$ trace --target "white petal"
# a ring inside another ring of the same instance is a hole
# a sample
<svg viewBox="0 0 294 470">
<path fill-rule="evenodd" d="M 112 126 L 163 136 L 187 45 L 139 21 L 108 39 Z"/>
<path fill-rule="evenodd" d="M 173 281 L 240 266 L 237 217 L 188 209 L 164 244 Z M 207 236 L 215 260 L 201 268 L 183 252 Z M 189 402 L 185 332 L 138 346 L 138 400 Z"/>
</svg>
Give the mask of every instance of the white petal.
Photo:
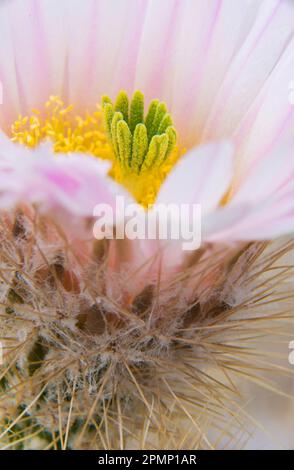
<svg viewBox="0 0 294 470">
<path fill-rule="evenodd" d="M 238 152 L 238 166 L 236 174 L 234 178 L 236 186 L 246 178 L 247 173 L 253 171 L 259 159 L 268 159 L 268 154 L 273 153 L 274 149 L 279 147 L 283 141 L 288 136 L 293 136 L 294 122 L 294 107 L 290 100 L 290 83 L 293 76 L 294 64 L 294 40 L 292 40 L 276 67 L 246 116 L 233 139 L 237 142 Z"/>
<path fill-rule="evenodd" d="M 232 134 L 247 112 L 277 65 L 293 37 L 294 29 L 294 8 L 292 2 L 276 0 L 267 0 L 262 3 L 249 34 L 231 63 L 224 81 L 221 86 L 216 103 L 212 108 L 211 115 L 207 121 L 203 138 L 206 140 L 210 138 L 225 138 Z"/>
<path fill-rule="evenodd" d="M 178 16 L 177 24 L 173 33 L 172 53 L 166 56 L 165 62 L 166 66 L 161 68 L 161 73 L 165 76 L 163 89 L 164 97 L 171 105 L 172 112 L 176 125 L 180 130 L 180 138 L 183 145 L 189 148 L 200 141 L 203 128 L 213 106 L 218 92 L 232 61 L 248 34 L 260 5 L 261 1 L 244 2 L 241 9 L 238 1 L 224 0 L 205 1 L 201 0 L 179 2 L 181 6 Z"/>
<path fill-rule="evenodd" d="M 221 142 L 207 145 L 192 149 L 187 155 L 183 156 L 164 182 L 158 196 L 157 202 L 167 204 L 173 203 L 180 204 L 201 204 L 203 212 L 211 211 L 217 207 L 228 188 L 232 178 L 233 170 L 233 146 L 228 142 Z"/>
<path fill-rule="evenodd" d="M 6 114 L 8 110 L 0 107 L 0 116 L 4 111 L 7 119 L 14 112 L 14 118 L 20 113 L 28 113 L 32 107 L 42 106 L 51 93 L 60 94 L 62 90 L 62 84 L 64 77 L 66 39 L 64 21 L 66 17 L 63 3 L 56 0 L 44 0 L 40 2 L 31 0 L 25 1 L 14 0 L 6 2 L 1 2 L 0 11 L 0 36 L 2 46 L 0 50 L 0 77 L 3 84 L 4 101 L 11 106 L 10 113 Z"/>
<path fill-rule="evenodd" d="M 233 197 L 232 204 L 243 202 L 257 203 L 268 198 L 273 195 L 285 185 L 294 180 L 294 158 L 293 154 L 294 142 L 293 138 L 283 143 L 274 151 L 263 159 L 256 162 L 252 168 L 250 173 L 241 185 Z"/>
</svg>

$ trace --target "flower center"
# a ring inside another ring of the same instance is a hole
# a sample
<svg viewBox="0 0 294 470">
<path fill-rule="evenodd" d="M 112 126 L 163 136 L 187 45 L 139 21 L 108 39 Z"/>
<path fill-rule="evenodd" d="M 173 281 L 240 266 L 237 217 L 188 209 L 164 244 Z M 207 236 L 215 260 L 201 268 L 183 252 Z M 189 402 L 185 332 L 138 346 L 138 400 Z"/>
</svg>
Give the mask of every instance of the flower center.
<svg viewBox="0 0 294 470">
<path fill-rule="evenodd" d="M 31 148 L 36 148 L 42 141 L 51 140 L 55 153 L 69 153 L 73 152 L 86 153 L 112 161 L 113 165 L 110 171 L 110 176 L 127 188 L 139 203 L 146 207 L 154 202 L 159 189 L 166 176 L 180 156 L 180 152 L 176 145 L 177 135 L 170 115 L 165 104 L 156 99 L 151 102 L 146 116 L 144 116 L 144 95 L 137 90 L 130 101 L 125 91 L 120 91 L 114 104 L 107 95 L 102 98 L 102 106 L 98 105 L 94 111 L 81 116 L 76 114 L 72 105 L 66 107 L 60 98 L 51 95 L 42 112 L 33 109 L 32 116 L 21 117 L 11 126 L 11 140 Z"/>
</svg>

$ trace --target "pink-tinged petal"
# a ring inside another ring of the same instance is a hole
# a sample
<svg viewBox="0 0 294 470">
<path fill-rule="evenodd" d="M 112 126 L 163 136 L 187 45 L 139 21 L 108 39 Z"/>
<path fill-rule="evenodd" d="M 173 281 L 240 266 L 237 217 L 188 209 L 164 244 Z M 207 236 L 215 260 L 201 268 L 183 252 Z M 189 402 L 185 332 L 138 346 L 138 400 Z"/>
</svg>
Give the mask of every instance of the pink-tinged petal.
<svg viewBox="0 0 294 470">
<path fill-rule="evenodd" d="M 114 96 L 121 88 L 126 88 L 128 92 L 133 92 L 138 52 L 146 10 L 149 2 L 140 0 L 125 0 L 110 1 L 106 0 L 45 0 L 40 1 L 36 0 L 11 0 L 0 4 L 0 38 L 5 47 L 0 49 L 0 79 L 3 85 L 6 106 L 0 106 L 0 126 L 7 131 L 19 113 L 24 114 L 30 113 L 32 108 L 42 108 L 50 94 L 61 96 L 66 102 L 74 104 L 79 112 L 88 107 L 93 109 L 104 93 Z"/>
<path fill-rule="evenodd" d="M 165 88 L 166 78 L 168 74 L 173 52 L 173 48 L 176 42 L 177 31 L 177 27 L 181 10 L 187 4 L 186 0 L 182 2 L 178 0 L 160 0 L 160 6 L 157 0 L 151 0 L 146 3 L 148 3 L 141 39 L 136 68 L 135 87 L 144 91 L 147 101 L 154 98 L 166 99 Z M 193 4 L 189 6 L 194 10 Z"/>
<path fill-rule="evenodd" d="M 279 5 L 277 0 L 247 2 L 243 9 L 230 0 L 160 0 L 65 0 L 61 2 L 57 0 L 25 0 L 12 0 L 1 4 L 0 31 L 6 47 L 0 51 L 0 75 L 5 91 L 5 105 L 0 108 L 0 125 L 7 130 L 19 112 L 28 113 L 32 107 L 40 107 L 51 94 L 58 94 L 68 102 L 75 104 L 80 112 L 87 107 L 92 108 L 104 92 L 114 96 L 121 87 L 131 92 L 136 88 L 142 89 L 148 100 L 155 97 L 166 100 L 173 114 L 179 133 L 181 143 L 188 147 L 209 137 L 228 134 L 225 128 L 235 128 L 280 57 L 292 32 L 291 10 L 286 1 Z M 222 120 L 211 124 L 212 134 L 201 132 L 211 110 L 215 118 L 222 116 Z M 213 105 L 218 94 L 217 107 Z M 271 41 L 271 48 L 266 47 Z"/>
<path fill-rule="evenodd" d="M 293 138 L 281 144 L 278 148 L 263 159 L 256 162 L 250 173 L 245 180 L 237 190 L 232 199 L 232 204 L 237 204 L 241 202 L 256 203 L 263 200 L 267 200 L 270 196 L 275 194 L 281 190 L 294 180 L 294 159 L 293 154 L 294 142 Z"/>
<path fill-rule="evenodd" d="M 269 154 L 280 145 L 286 136 L 293 132 L 294 126 L 294 106 L 291 104 L 289 94 L 290 94 L 289 85 L 293 76 L 294 64 L 294 38 L 286 50 L 252 107 L 235 136 L 238 147 L 238 172 L 235 176 L 236 181 L 236 185 L 246 178 L 247 173 L 253 171 L 259 159 L 263 158 L 267 159 Z"/>
<path fill-rule="evenodd" d="M 292 139 L 282 145 L 266 158 L 257 162 L 254 169 L 238 190 L 232 197 L 226 207 L 219 209 L 205 218 L 203 223 L 204 237 L 212 241 L 226 241 L 271 239 L 275 237 L 292 233 L 294 229 L 294 160 L 293 156 L 294 140 Z"/>
<path fill-rule="evenodd" d="M 201 204 L 204 213 L 215 209 L 218 205 L 228 189 L 233 176 L 233 156 L 234 150 L 230 142 L 223 142 L 209 144 L 195 148 L 183 156 L 168 176 L 161 188 L 157 200 L 158 203 L 168 204 L 172 203 L 181 204 Z"/>
<path fill-rule="evenodd" d="M 160 5 L 157 0 L 65 0 L 61 3 L 57 0 L 26 0 L 12 0 L 1 5 L 1 17 L 4 25 L 6 49 L 0 52 L 1 62 L 0 73 L 6 92 L 6 99 L 10 104 L 5 113 L 6 129 L 19 112 L 28 113 L 32 107 L 40 107 L 51 94 L 58 94 L 68 102 L 74 103 L 80 111 L 93 106 L 105 92 L 114 96 L 120 88 L 126 88 L 130 93 L 136 88 L 142 89 L 148 100 L 155 97 L 166 100 L 173 113 L 183 144 L 187 144 L 186 133 L 190 133 L 194 143 L 198 124 L 207 114 L 214 96 L 233 54 L 246 35 L 260 1 L 250 3 L 243 12 L 227 0 L 211 0 L 205 3 L 201 0 L 161 0 Z M 227 28 L 233 14 L 235 27 Z M 229 32 L 224 47 L 220 40 Z M 187 124 L 187 110 L 191 115 Z"/>
<path fill-rule="evenodd" d="M 11 29 L 4 12 L 2 11 L 3 7 L 0 5 L 0 44 L 5 44 L 5 47 L 0 47 L 0 84 L 1 88 L 0 107 L 0 128 L 4 129 L 8 132 L 11 123 L 20 111 L 20 100 L 18 86 L 15 73 L 15 64 L 13 60 L 14 54 L 14 50 L 11 35 Z"/>
<path fill-rule="evenodd" d="M 201 137 L 203 126 L 213 106 L 216 95 L 219 90 L 233 58 L 246 38 L 260 4 L 261 1 L 247 2 L 240 8 L 240 3 L 228 0 L 216 0 L 210 1 L 196 0 L 191 2 L 182 2 L 176 29 L 174 33 L 174 45 L 167 70 L 163 69 L 165 75 L 164 88 L 164 97 L 171 103 L 173 116 L 178 129 L 180 129 L 180 138 L 183 145 L 189 148 L 199 141 Z"/>
<path fill-rule="evenodd" d="M 95 205 L 99 203 L 109 204 L 115 210 L 116 196 L 120 194 L 130 198 L 107 174 L 109 163 L 90 156 L 75 154 L 69 155 L 53 154 L 48 145 L 43 145 L 32 151 L 12 143 L 1 134 L 0 145 L 0 207 L 5 208 L 8 204 L 27 203 L 37 203 L 42 210 L 62 210 L 77 216 L 92 216 Z"/>
<path fill-rule="evenodd" d="M 269 197 L 253 207 L 252 213 L 246 222 L 241 228 L 244 239 L 250 237 L 254 239 L 272 239 L 284 235 L 294 233 L 294 181 L 293 177 L 287 181 L 280 189 L 272 193 Z"/>
<path fill-rule="evenodd" d="M 64 77 L 64 72 L 66 53 L 66 39 L 64 18 L 66 18 L 64 4 L 55 0 L 45 0 L 41 2 L 37 0 L 29 0 L 25 2 L 18 0 L 1 2 L 0 11 L 0 37 L 4 34 L 4 43 L 1 37 L 0 66 L 0 79 L 3 85 L 4 107 L 0 109 L 0 121 L 2 128 L 7 129 L 19 113 L 28 113 L 34 107 L 42 107 L 51 93 L 61 94 Z"/>
<path fill-rule="evenodd" d="M 205 130 L 202 137 L 206 140 L 212 138 L 222 138 L 227 137 L 235 131 L 275 68 L 292 40 L 294 31 L 294 8 L 292 2 L 280 0 L 267 0 L 262 3 L 249 34 L 238 52 L 232 61 L 218 94 L 215 104 L 212 108 L 210 116 L 206 123 Z"/>
<path fill-rule="evenodd" d="M 203 233 L 203 239 L 212 242 L 230 243 L 240 241 L 265 240 L 271 240 L 277 237 L 293 233 L 294 231 L 294 206 L 293 202 L 294 196 L 294 187 L 292 191 L 278 200 L 264 201 L 256 205 L 250 204 L 239 204 L 223 208 L 205 217 L 202 224 Z"/>
<path fill-rule="evenodd" d="M 68 63 L 69 101 L 78 104 L 82 107 L 91 106 L 99 100 L 104 93 L 114 97 L 120 89 L 125 89 L 129 92 L 133 92 L 138 51 L 140 44 L 146 9 L 149 3 L 144 0 L 118 0 L 114 1 L 96 0 L 70 0 L 68 15 L 69 40 Z"/>
<path fill-rule="evenodd" d="M 204 216 L 202 220 L 202 240 L 205 241 L 227 243 L 231 243 L 235 241 L 242 240 L 242 236 L 239 236 L 238 231 L 236 234 L 236 227 L 238 227 L 251 212 L 252 206 L 246 203 L 237 205 L 234 207 L 222 207 L 211 213 Z"/>
</svg>

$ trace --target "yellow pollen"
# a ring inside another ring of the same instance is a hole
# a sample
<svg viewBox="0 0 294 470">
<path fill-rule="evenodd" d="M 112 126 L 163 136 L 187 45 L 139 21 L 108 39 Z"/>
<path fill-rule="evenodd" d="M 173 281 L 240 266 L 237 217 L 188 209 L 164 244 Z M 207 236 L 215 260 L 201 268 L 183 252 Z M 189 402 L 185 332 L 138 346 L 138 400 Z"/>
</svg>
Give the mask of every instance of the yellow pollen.
<svg viewBox="0 0 294 470">
<path fill-rule="evenodd" d="M 126 187 L 139 203 L 146 207 L 153 204 L 162 183 L 171 169 L 179 158 L 181 153 L 176 145 L 176 132 L 172 125 L 171 117 L 167 112 L 165 104 L 153 99 L 146 117 L 144 117 L 144 97 L 139 91 L 135 93 L 130 104 L 125 92 L 120 92 L 114 106 L 108 97 L 103 97 L 102 106 L 97 105 L 95 110 L 82 116 L 76 114 L 72 105 L 66 107 L 61 99 L 52 95 L 47 102 L 43 111 L 33 110 L 31 116 L 20 116 L 11 127 L 11 140 L 31 148 L 37 147 L 41 142 L 48 141 L 53 142 L 53 148 L 56 153 L 69 153 L 76 152 L 88 154 L 112 161 L 113 164 L 109 174 L 119 183 Z"/>
</svg>

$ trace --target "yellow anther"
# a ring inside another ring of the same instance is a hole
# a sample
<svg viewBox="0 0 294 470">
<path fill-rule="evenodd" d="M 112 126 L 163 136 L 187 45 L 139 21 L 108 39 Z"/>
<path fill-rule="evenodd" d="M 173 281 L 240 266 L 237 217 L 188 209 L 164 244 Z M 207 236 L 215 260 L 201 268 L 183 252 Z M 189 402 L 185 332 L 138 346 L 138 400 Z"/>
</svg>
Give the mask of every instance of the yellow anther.
<svg viewBox="0 0 294 470">
<path fill-rule="evenodd" d="M 93 114 L 84 117 L 75 115 L 74 109 L 72 105 L 66 107 L 59 97 L 51 96 L 45 104 L 45 112 L 33 109 L 33 116 L 27 117 L 19 116 L 18 120 L 12 125 L 11 132 L 11 139 L 15 142 L 26 145 L 30 147 L 35 147 L 45 140 L 52 140 L 55 152 L 61 152 L 65 153 L 82 151 L 86 153 L 90 153 L 100 158 L 112 159 L 113 153 L 105 135 L 103 121 L 103 115 L 101 110 L 95 110 Z"/>
</svg>

